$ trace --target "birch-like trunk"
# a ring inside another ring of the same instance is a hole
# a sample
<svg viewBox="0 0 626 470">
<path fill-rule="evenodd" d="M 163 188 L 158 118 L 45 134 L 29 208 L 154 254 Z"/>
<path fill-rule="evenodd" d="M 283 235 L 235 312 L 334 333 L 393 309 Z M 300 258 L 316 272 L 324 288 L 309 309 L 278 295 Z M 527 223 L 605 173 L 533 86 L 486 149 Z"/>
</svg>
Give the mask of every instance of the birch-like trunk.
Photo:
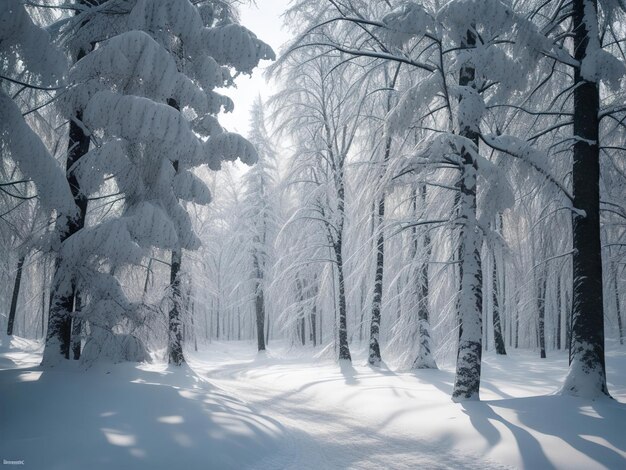
<svg viewBox="0 0 626 470">
<path fill-rule="evenodd" d="M 458 304 L 459 324 L 459 339 L 455 379 L 452 397 L 453 401 L 478 400 L 480 384 L 482 347 L 482 271 L 480 251 L 482 240 L 477 221 L 477 164 L 469 149 L 463 148 L 461 152 L 461 159 L 459 189 L 459 222 L 460 228 L 459 241 L 460 245 L 459 254 L 460 288 Z M 459 86 L 472 86 L 475 76 L 475 68 L 470 62 L 460 67 Z M 466 123 L 460 122 L 460 134 L 473 142 L 478 149 L 478 135 L 476 130 L 470 126 L 476 123 Z M 465 46 L 472 47 L 476 40 L 474 33 L 468 31 Z"/>
<path fill-rule="evenodd" d="M 415 295 L 417 299 L 418 317 L 418 330 L 419 352 L 412 365 L 412 369 L 438 369 L 432 353 L 429 317 L 429 284 L 428 269 L 431 256 L 431 242 L 428 228 L 426 228 L 422 237 L 422 248 L 426 257 L 422 264 L 418 266 L 415 259 L 418 255 L 418 244 L 419 242 L 416 229 L 413 234 L 415 271 L 414 278 Z M 426 203 L 427 192 L 426 185 L 423 185 L 421 189 L 421 199 L 422 207 L 425 207 Z M 413 208 L 414 218 L 417 218 L 417 196 L 414 190 L 413 197 Z"/>
</svg>

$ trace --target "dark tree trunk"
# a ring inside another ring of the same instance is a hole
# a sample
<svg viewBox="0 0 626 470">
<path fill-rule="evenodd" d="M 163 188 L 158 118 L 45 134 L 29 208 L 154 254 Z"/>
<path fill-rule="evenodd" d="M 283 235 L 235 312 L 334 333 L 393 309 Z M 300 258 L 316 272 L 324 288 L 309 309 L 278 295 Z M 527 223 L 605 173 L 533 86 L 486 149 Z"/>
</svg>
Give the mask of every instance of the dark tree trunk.
<svg viewBox="0 0 626 470">
<path fill-rule="evenodd" d="M 41 322 L 40 326 L 41 326 L 40 336 L 43 340 L 45 333 L 44 328 L 45 330 L 46 310 L 46 295 L 45 288 L 42 292 L 41 305 L 42 313 L 41 318 Z"/>
<path fill-rule="evenodd" d="M 312 310 L 310 316 L 310 338 L 312 343 L 314 347 L 317 346 L 317 328 L 316 321 L 317 323 L 316 305 L 315 300 L 313 301 Z"/>
<path fill-rule="evenodd" d="M 616 306 L 616 313 L 618 325 L 619 340 L 621 345 L 625 344 L 624 343 L 624 338 L 623 325 L 621 316 L 621 312 L 620 299 L 618 287 L 618 274 L 616 265 L 615 264 L 613 278 L 614 287 L 614 291 Z"/>
<path fill-rule="evenodd" d="M 71 325 L 71 314 L 77 292 L 72 272 L 70 281 L 64 279 L 67 274 L 62 272 L 66 270 L 67 266 L 61 258 L 56 259 L 48 318 L 48 327 L 42 363 L 52 365 L 60 359 L 70 359 Z M 87 210 L 88 199 L 81 191 L 80 186 L 75 174 L 71 170 L 81 157 L 89 151 L 90 137 L 83 132 L 83 128 L 77 123 L 82 123 L 82 111 L 78 111 L 69 124 L 69 131 L 68 154 L 66 164 L 66 175 L 74 201 L 79 210 L 78 217 L 59 219 L 60 242 L 63 242 L 84 227 Z M 98 6 L 104 0 L 78 0 L 79 5 Z M 92 42 L 87 50 L 82 49 L 77 53 L 76 61 L 80 60 L 96 46 Z"/>
<path fill-rule="evenodd" d="M 563 392 L 575 395 L 607 395 L 604 343 L 604 315 L 599 202 L 600 198 L 599 123 L 599 92 L 597 83 L 587 81 L 581 76 L 580 67 L 574 67 L 574 135 L 577 141 L 574 145 L 572 174 L 574 207 L 585 214 L 573 214 L 573 299 L 570 364 L 570 368 L 563 387 Z M 574 57 L 580 62 L 587 56 L 588 46 L 598 43 L 599 37 L 587 30 L 587 24 L 597 29 L 597 0 L 573 0 Z M 593 383 L 593 391 L 589 390 L 588 383 Z"/>
<path fill-rule="evenodd" d="M 310 320 L 311 326 L 310 325 L 311 340 L 314 347 L 318 345 L 317 338 L 317 304 L 318 290 L 317 277 L 315 274 L 313 282 L 313 289 L 312 308 L 310 316 Z"/>
<path fill-rule="evenodd" d="M 48 328 L 43 359 L 43 364 L 53 364 L 60 358 L 70 359 L 71 328 L 71 314 L 75 301 L 76 287 L 72 272 L 70 280 L 64 278 L 69 274 L 63 272 L 69 269 L 66 262 L 58 257 L 55 264 L 55 271 L 48 320 Z M 75 203 L 79 209 L 79 216 L 73 219 L 66 216 L 60 228 L 60 241 L 63 242 L 84 227 L 88 201 L 86 196 L 81 192 L 78 180 L 71 169 L 89 149 L 90 139 L 73 119 L 70 123 L 68 153 L 66 166 L 67 178 Z M 78 122 L 82 121 L 82 113 L 78 112 L 75 117 Z M 78 58 L 85 56 L 82 50 Z"/>
<path fill-rule="evenodd" d="M 346 300 L 345 295 L 345 285 L 343 268 L 342 247 L 342 238 L 340 233 L 337 242 L 334 247 L 337 264 L 338 281 L 339 321 L 338 329 L 339 343 L 339 359 L 352 361 L 348 343 L 347 328 Z"/>
<path fill-rule="evenodd" d="M 265 342 L 266 346 L 267 346 L 269 342 L 270 330 L 270 318 L 269 314 L 270 313 L 266 314 L 266 325 Z"/>
<path fill-rule="evenodd" d="M 304 332 L 303 324 L 305 316 L 304 309 L 304 301 L 305 299 L 304 294 L 303 283 L 300 278 L 296 275 L 296 285 L 298 304 L 298 313 L 296 319 L 295 327 L 296 335 L 299 340 L 303 346 L 305 345 Z"/>
<path fill-rule="evenodd" d="M 181 308 L 182 304 L 180 278 L 180 271 L 182 254 L 180 249 L 174 249 L 171 254 L 170 284 L 172 299 L 172 305 L 169 311 L 169 363 L 178 366 L 185 362 L 182 346 L 182 329 Z"/>
<path fill-rule="evenodd" d="M 74 360 L 79 360 L 81 355 L 82 331 L 82 319 L 75 316 L 72 319 L 72 352 Z M 75 297 L 74 312 L 80 312 L 81 308 L 81 300 L 80 295 L 77 294 Z"/>
<path fill-rule="evenodd" d="M 185 362 L 183 351 L 183 337 L 182 310 L 183 306 L 181 288 L 180 274 L 182 259 L 182 249 L 180 246 L 171 251 L 170 278 L 170 286 L 172 297 L 172 304 L 169 313 L 169 363 L 178 366 Z M 173 108 L 179 111 L 179 106 L 175 99 L 169 98 L 166 103 Z M 174 160 L 173 165 L 175 172 L 178 172 L 179 166 L 179 162 Z"/>
<path fill-rule="evenodd" d="M 501 355 L 506 355 L 506 350 L 502 332 L 501 321 L 499 295 L 498 268 L 496 254 L 494 250 L 493 257 L 493 274 L 492 284 L 493 288 L 492 290 L 493 302 L 493 318 L 494 338 L 496 354 Z"/>
<path fill-rule="evenodd" d="M 191 307 L 191 319 L 190 317 L 192 331 L 194 342 L 194 351 L 196 352 L 198 351 L 197 340 L 197 336 L 194 322 L 196 321 L 194 320 L 195 314 L 195 302 L 192 302 Z"/>
<path fill-rule="evenodd" d="M 343 180 L 343 167 L 340 174 L 336 175 L 337 199 L 337 210 L 339 217 L 336 240 L 333 244 L 337 269 L 338 287 L 338 312 L 339 316 L 338 327 L 339 352 L 338 359 L 351 361 L 351 356 L 348 343 L 347 324 L 347 315 L 345 289 L 344 269 L 343 262 L 343 229 L 345 213 L 345 192 Z"/>
<path fill-rule="evenodd" d="M 556 333 L 555 337 L 556 339 L 555 344 L 556 350 L 561 350 L 562 321 L 562 313 L 561 284 L 560 274 L 556 279 L 557 291 L 556 295 L 557 301 L 557 312 Z"/>
<path fill-rule="evenodd" d="M 514 345 L 515 349 L 519 349 L 519 312 L 516 306 L 515 315 L 515 340 Z"/>
<path fill-rule="evenodd" d="M 241 316 L 240 309 L 238 306 L 237 311 L 237 323 L 238 327 L 237 340 L 241 340 Z"/>
<path fill-rule="evenodd" d="M 323 344 L 323 340 L 322 327 L 323 324 L 322 319 L 322 311 L 320 308 L 320 311 L 318 315 L 319 319 L 319 343 L 320 345 Z"/>
<path fill-rule="evenodd" d="M 540 351 L 540 358 L 546 358 L 545 337 L 545 309 L 547 293 L 546 291 L 547 285 L 547 269 L 545 269 L 541 280 L 540 281 L 538 301 L 538 340 Z"/>
<path fill-rule="evenodd" d="M 565 344 L 568 350 L 568 355 L 571 356 L 571 336 L 572 316 L 571 305 L 572 303 L 570 298 L 566 295 L 565 310 Z"/>
<path fill-rule="evenodd" d="M 256 277 L 255 284 L 255 309 L 256 319 L 257 343 L 258 351 L 264 351 L 266 348 L 264 335 L 265 329 L 264 327 L 265 323 L 265 316 L 264 293 L 261 283 L 263 276 L 258 257 L 258 253 L 253 253 L 253 264 Z"/>
<path fill-rule="evenodd" d="M 20 290 L 23 265 L 25 260 L 25 256 L 20 256 L 17 265 L 17 269 L 12 296 L 8 320 L 7 331 L 7 335 L 13 335 L 14 325 L 19 295 Z"/>
</svg>

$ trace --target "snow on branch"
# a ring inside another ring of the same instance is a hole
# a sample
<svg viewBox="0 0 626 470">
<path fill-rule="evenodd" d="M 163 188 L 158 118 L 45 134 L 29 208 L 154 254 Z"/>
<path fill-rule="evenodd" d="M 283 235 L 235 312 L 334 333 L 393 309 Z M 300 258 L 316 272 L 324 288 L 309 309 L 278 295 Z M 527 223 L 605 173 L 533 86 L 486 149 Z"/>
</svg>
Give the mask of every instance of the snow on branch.
<svg viewBox="0 0 626 470">
<path fill-rule="evenodd" d="M 251 73 L 253 69 L 257 66 L 260 60 L 275 60 L 275 54 L 269 45 L 261 41 L 251 32 L 246 28 L 237 24 L 230 24 L 222 26 L 210 28 L 206 28 L 202 30 L 202 41 L 207 50 L 208 54 L 214 58 L 218 63 L 234 67 L 238 71 L 242 73 Z"/>
<path fill-rule="evenodd" d="M 36 26 L 25 9 L 23 3 L 18 0 L 1 0 L 0 5 L 0 58 L 3 70 L 18 70 L 30 78 L 36 79 L 38 84 L 45 87 L 51 87 L 60 85 L 67 69 L 67 60 L 61 52 L 52 46 L 50 35 L 43 29 Z"/>
<path fill-rule="evenodd" d="M 210 169 L 218 170 L 222 161 L 233 161 L 238 157 L 244 164 L 251 165 L 257 161 L 258 157 L 256 150 L 250 142 L 238 134 L 235 133 L 225 132 L 212 137 L 204 144 L 206 153 L 209 159 L 208 164 Z"/>
<path fill-rule="evenodd" d="M 545 153 L 541 152 L 534 148 L 527 142 L 521 139 L 510 136 L 500 136 L 488 134 L 481 134 L 480 137 L 483 142 L 495 150 L 505 153 L 522 160 L 540 173 L 556 186 L 571 201 L 575 200 L 570 193 L 550 172 L 545 163 L 547 159 Z"/>
<path fill-rule="evenodd" d="M 68 216 L 73 216 L 77 214 L 77 210 L 63 171 L 36 134 L 24 120 L 18 107 L 6 93 L 0 89 L 0 135 L 2 143 L 7 147 L 9 154 L 24 175 L 33 181 L 38 191 L 42 205 L 49 210 L 56 210 Z"/>
</svg>

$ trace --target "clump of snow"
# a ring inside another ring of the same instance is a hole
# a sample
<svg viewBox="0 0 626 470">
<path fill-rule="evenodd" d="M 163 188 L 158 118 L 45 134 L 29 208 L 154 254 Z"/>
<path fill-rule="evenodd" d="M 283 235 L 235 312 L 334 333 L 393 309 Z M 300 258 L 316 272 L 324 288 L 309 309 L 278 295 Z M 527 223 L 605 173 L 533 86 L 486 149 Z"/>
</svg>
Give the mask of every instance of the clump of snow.
<svg viewBox="0 0 626 470">
<path fill-rule="evenodd" d="M 459 100 L 457 115 L 458 125 L 461 130 L 474 132 L 476 133 L 480 132 L 480 123 L 485 111 L 485 104 L 482 96 L 473 86 L 450 86 L 449 89 Z"/>
<path fill-rule="evenodd" d="M 233 161 L 238 158 L 244 163 L 248 165 L 252 165 L 257 161 L 258 157 L 256 150 L 252 144 L 240 135 L 235 133 L 224 132 L 211 138 L 204 144 L 205 150 L 210 160 L 208 165 L 211 170 L 219 170 L 222 161 Z"/>
<path fill-rule="evenodd" d="M 259 41 L 255 35 L 244 27 L 237 24 L 230 24 L 226 25 L 203 29 L 201 35 L 201 40 L 203 44 L 207 49 L 208 54 L 214 58 L 219 63 L 235 67 L 239 71 L 245 73 L 251 73 L 254 68 L 258 65 L 259 60 L 275 60 L 275 55 L 271 47 L 261 41 Z"/>
<path fill-rule="evenodd" d="M 32 83 L 47 86 L 60 85 L 64 78 L 67 67 L 67 58 L 57 49 L 52 46 L 50 36 L 45 30 L 36 26 L 24 6 L 24 2 L 17 0 L 3 0 L 0 4 L 0 59 L 2 60 L 3 70 L 14 70 L 19 72 L 21 79 L 34 80 L 39 83 Z"/>
<path fill-rule="evenodd" d="M 545 152 L 539 150 L 526 141 L 510 135 L 503 135 L 483 134 L 482 137 L 485 142 L 494 149 L 521 159 L 533 167 L 549 175 L 549 169 L 547 163 L 547 156 Z"/>
<path fill-rule="evenodd" d="M 412 39 L 421 37 L 428 33 L 432 33 L 436 27 L 436 23 L 434 19 L 421 4 L 413 2 L 405 2 L 391 12 L 385 15 L 382 20 L 386 27 L 383 33 L 387 40 L 398 47 L 403 45 Z"/>
<path fill-rule="evenodd" d="M 614 91 L 620 91 L 622 80 L 626 74 L 626 64 L 604 49 L 599 48 L 594 50 L 589 51 L 581 62 L 580 69 L 581 76 L 586 80 L 593 82 L 603 82 Z"/>
<path fill-rule="evenodd" d="M 389 113 L 386 118 L 386 128 L 388 133 L 400 133 L 407 130 L 415 121 L 420 115 L 419 111 L 423 109 L 427 109 L 433 99 L 442 89 L 442 84 L 439 75 L 434 73 L 429 75 L 407 90 L 402 96 L 398 103 Z"/>
</svg>

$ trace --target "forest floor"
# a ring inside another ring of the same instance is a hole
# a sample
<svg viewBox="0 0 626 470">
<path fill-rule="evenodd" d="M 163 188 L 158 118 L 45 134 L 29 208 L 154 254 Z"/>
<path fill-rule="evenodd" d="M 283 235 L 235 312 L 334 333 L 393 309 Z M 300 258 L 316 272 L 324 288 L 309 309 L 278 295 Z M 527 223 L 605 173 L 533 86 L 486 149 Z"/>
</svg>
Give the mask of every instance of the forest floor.
<svg viewBox="0 0 626 470">
<path fill-rule="evenodd" d="M 364 352 L 355 348 L 353 366 L 315 358 L 313 349 L 290 348 L 283 344 L 271 344 L 267 353 L 258 355 L 250 342 L 215 342 L 195 352 L 188 351 L 189 366 L 175 368 L 162 365 L 97 365 L 85 371 L 75 362 L 47 372 L 37 366 L 42 349 L 38 343 L 17 338 L 0 337 L 0 459 L 24 461 L 24 468 L 61 469 L 293 469 L 408 469 L 419 468 L 486 469 L 490 468 L 567 469 L 626 468 L 626 347 L 609 341 L 607 357 L 609 388 L 615 400 L 588 401 L 555 395 L 566 371 L 567 359 L 564 353 L 551 353 L 543 361 L 532 351 L 515 351 L 505 358 L 485 353 L 480 402 L 456 404 L 449 400 L 454 376 L 451 369 L 404 372 L 366 367 Z"/>
</svg>

